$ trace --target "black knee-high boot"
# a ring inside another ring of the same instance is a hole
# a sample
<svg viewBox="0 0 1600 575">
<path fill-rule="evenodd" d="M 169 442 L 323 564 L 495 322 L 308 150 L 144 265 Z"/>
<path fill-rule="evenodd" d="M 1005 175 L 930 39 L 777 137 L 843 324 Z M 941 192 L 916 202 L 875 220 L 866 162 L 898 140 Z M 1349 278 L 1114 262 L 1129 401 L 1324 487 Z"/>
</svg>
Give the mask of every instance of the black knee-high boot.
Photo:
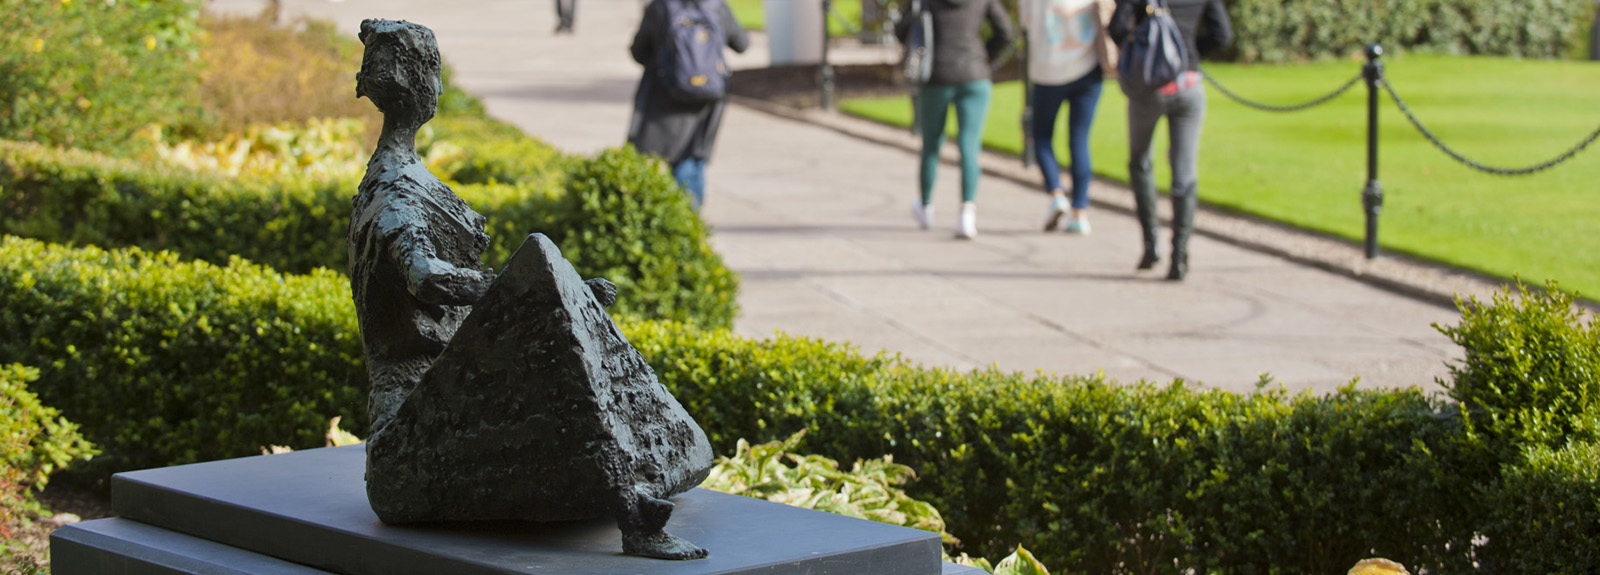
<svg viewBox="0 0 1600 575">
<path fill-rule="evenodd" d="M 1169 280 L 1183 280 L 1188 270 L 1187 261 L 1187 250 L 1188 242 L 1194 226 L 1194 217 L 1197 206 L 1197 197 L 1191 193 L 1180 196 L 1176 195 L 1172 197 L 1173 214 L 1172 223 L 1173 230 L 1171 259 L 1168 276 Z"/>
</svg>

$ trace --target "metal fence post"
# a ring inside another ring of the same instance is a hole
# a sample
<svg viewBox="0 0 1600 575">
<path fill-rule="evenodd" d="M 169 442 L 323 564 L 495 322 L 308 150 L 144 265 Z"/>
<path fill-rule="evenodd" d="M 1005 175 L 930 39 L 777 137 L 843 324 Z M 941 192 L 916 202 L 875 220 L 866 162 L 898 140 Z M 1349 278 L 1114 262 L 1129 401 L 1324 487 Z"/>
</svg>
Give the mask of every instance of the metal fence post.
<svg viewBox="0 0 1600 575">
<path fill-rule="evenodd" d="M 820 78 L 822 90 L 821 99 L 821 107 L 826 111 L 832 111 L 834 98 L 834 70 L 829 60 L 829 46 L 831 38 L 829 27 L 830 17 L 832 13 L 832 0 L 822 0 L 822 32 L 823 36 L 822 53 L 822 61 L 820 71 Z"/>
<path fill-rule="evenodd" d="M 1382 48 L 1380 44 L 1374 43 L 1365 47 L 1367 61 L 1362 71 L 1368 90 L 1367 131 L 1367 182 L 1362 194 L 1362 202 L 1366 218 L 1365 253 L 1367 259 L 1375 259 L 1378 255 L 1378 217 L 1383 201 L 1383 194 L 1378 178 L 1378 83 L 1383 80 Z"/>
</svg>

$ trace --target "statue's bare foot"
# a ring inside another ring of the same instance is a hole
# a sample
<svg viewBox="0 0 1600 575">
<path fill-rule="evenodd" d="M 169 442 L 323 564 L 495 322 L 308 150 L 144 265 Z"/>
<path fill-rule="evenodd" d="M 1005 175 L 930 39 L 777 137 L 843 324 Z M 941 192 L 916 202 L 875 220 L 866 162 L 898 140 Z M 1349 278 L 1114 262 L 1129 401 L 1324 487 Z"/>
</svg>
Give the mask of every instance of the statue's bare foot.
<svg viewBox="0 0 1600 575">
<path fill-rule="evenodd" d="M 623 549 L 626 554 L 672 560 L 690 560 L 708 557 L 708 550 L 664 531 L 656 531 L 651 533 L 637 534 L 623 534 Z"/>
</svg>

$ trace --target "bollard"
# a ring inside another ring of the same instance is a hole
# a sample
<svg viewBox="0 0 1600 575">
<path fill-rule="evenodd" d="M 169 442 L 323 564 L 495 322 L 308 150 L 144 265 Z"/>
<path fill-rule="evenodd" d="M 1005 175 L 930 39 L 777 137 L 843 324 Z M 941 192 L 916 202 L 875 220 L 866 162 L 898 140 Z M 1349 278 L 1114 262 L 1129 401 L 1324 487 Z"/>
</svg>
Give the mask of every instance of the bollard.
<svg viewBox="0 0 1600 575">
<path fill-rule="evenodd" d="M 820 71 L 821 97 L 821 106 L 824 111 L 833 111 L 834 83 L 834 71 L 829 59 L 829 46 L 831 38 L 829 30 L 829 21 L 832 11 L 832 0 L 822 0 L 822 32 L 823 36 L 822 51 L 822 59 Z"/>
<path fill-rule="evenodd" d="M 1367 46 L 1365 50 L 1367 61 L 1363 69 L 1363 75 L 1368 89 L 1367 148 L 1367 182 L 1362 194 L 1362 203 L 1366 218 L 1365 253 L 1367 259 L 1375 259 L 1378 255 L 1378 217 L 1383 201 L 1383 195 L 1378 176 L 1378 83 L 1383 80 L 1382 48 L 1380 44 L 1375 43 Z"/>
</svg>

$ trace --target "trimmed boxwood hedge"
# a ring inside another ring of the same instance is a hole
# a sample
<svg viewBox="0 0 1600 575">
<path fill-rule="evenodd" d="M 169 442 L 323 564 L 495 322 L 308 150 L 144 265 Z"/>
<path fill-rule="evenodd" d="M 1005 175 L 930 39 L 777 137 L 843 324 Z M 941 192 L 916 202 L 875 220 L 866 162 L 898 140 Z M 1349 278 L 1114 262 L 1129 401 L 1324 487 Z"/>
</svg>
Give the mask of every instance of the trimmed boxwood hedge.
<svg viewBox="0 0 1600 575">
<path fill-rule="evenodd" d="M 1252 395 L 1205 390 L 1179 382 L 1122 385 L 1096 378 L 1033 377 L 990 370 L 967 373 L 918 368 L 892 356 L 864 356 L 843 345 L 787 336 L 761 342 L 672 322 L 623 322 L 624 331 L 724 453 L 741 437 L 760 442 L 808 430 L 802 450 L 845 461 L 889 455 L 920 473 L 907 492 L 936 505 L 967 552 L 997 558 L 1021 542 L 1058 572 L 1305 573 L 1344 569 L 1359 559 L 1379 554 L 1431 572 L 1465 572 L 1476 562 L 1500 572 L 1593 573 L 1600 565 L 1600 485 L 1597 481 L 1599 410 L 1572 411 L 1561 445 L 1528 445 L 1519 435 L 1485 432 L 1499 407 L 1427 396 L 1417 390 L 1341 390 L 1330 395 L 1288 394 L 1269 385 Z M 339 415 L 361 430 L 365 381 L 346 281 L 328 271 L 294 277 L 240 262 L 224 267 L 185 262 L 170 254 L 61 248 L 13 238 L 0 243 L 0 328 L 17 336 L 0 346 L 0 361 L 41 365 L 38 395 L 57 405 L 111 455 L 98 468 L 158 465 L 249 454 L 269 443 L 316 447 L 327 417 Z M 1589 328 L 1527 316 L 1554 309 L 1537 297 L 1462 305 L 1478 311 L 1507 305 L 1527 312 L 1464 314 L 1461 330 L 1478 334 L 1504 317 L 1528 325 L 1524 365 L 1536 373 L 1586 360 L 1580 349 L 1549 344 Z M 1499 351 L 1470 336 L 1466 356 L 1490 363 Z M 1509 393 L 1520 379 L 1492 382 Z"/>
<path fill-rule="evenodd" d="M 39 367 L 42 377 L 32 386 L 41 399 L 81 425 L 84 434 L 105 451 L 83 467 L 101 471 L 117 471 L 249 455 L 266 445 L 318 446 L 329 416 L 342 416 L 352 428 L 365 429 L 365 370 L 347 278 L 322 269 L 304 276 L 281 273 L 237 259 L 222 267 L 201 261 L 186 261 L 171 252 L 151 253 L 136 249 L 106 251 L 96 248 L 71 249 L 8 236 L 0 240 L 0 334 L 0 363 L 19 362 Z"/>
<path fill-rule="evenodd" d="M 1495 0 L 1226 0 L 1236 39 L 1229 56 L 1243 62 L 1279 62 L 1345 56 L 1358 53 L 1368 43 L 1379 42 L 1391 49 L 1416 49 L 1448 53 L 1553 58 L 1568 56 L 1587 46 L 1587 33 L 1595 11 L 1592 0 L 1525 0 L 1510 2 Z"/>
<path fill-rule="evenodd" d="M 710 327 L 729 327 L 736 312 L 737 279 L 708 245 L 706 229 L 672 179 L 664 175 L 656 161 L 628 151 L 609 151 L 592 158 L 570 157 L 503 124 L 483 118 L 457 117 L 439 121 L 422 152 L 436 158 L 441 178 L 454 183 L 454 190 L 489 220 L 490 245 L 485 264 L 498 267 L 529 233 L 544 232 L 566 252 L 581 275 L 607 277 L 621 288 L 614 313 L 688 322 Z M 335 179 L 233 178 L 24 143 L 0 141 L 0 231 L 51 242 L 174 251 L 220 265 L 237 256 L 290 273 L 304 273 L 320 267 L 342 271 L 347 268 L 346 230 L 356 182 Z"/>
</svg>

